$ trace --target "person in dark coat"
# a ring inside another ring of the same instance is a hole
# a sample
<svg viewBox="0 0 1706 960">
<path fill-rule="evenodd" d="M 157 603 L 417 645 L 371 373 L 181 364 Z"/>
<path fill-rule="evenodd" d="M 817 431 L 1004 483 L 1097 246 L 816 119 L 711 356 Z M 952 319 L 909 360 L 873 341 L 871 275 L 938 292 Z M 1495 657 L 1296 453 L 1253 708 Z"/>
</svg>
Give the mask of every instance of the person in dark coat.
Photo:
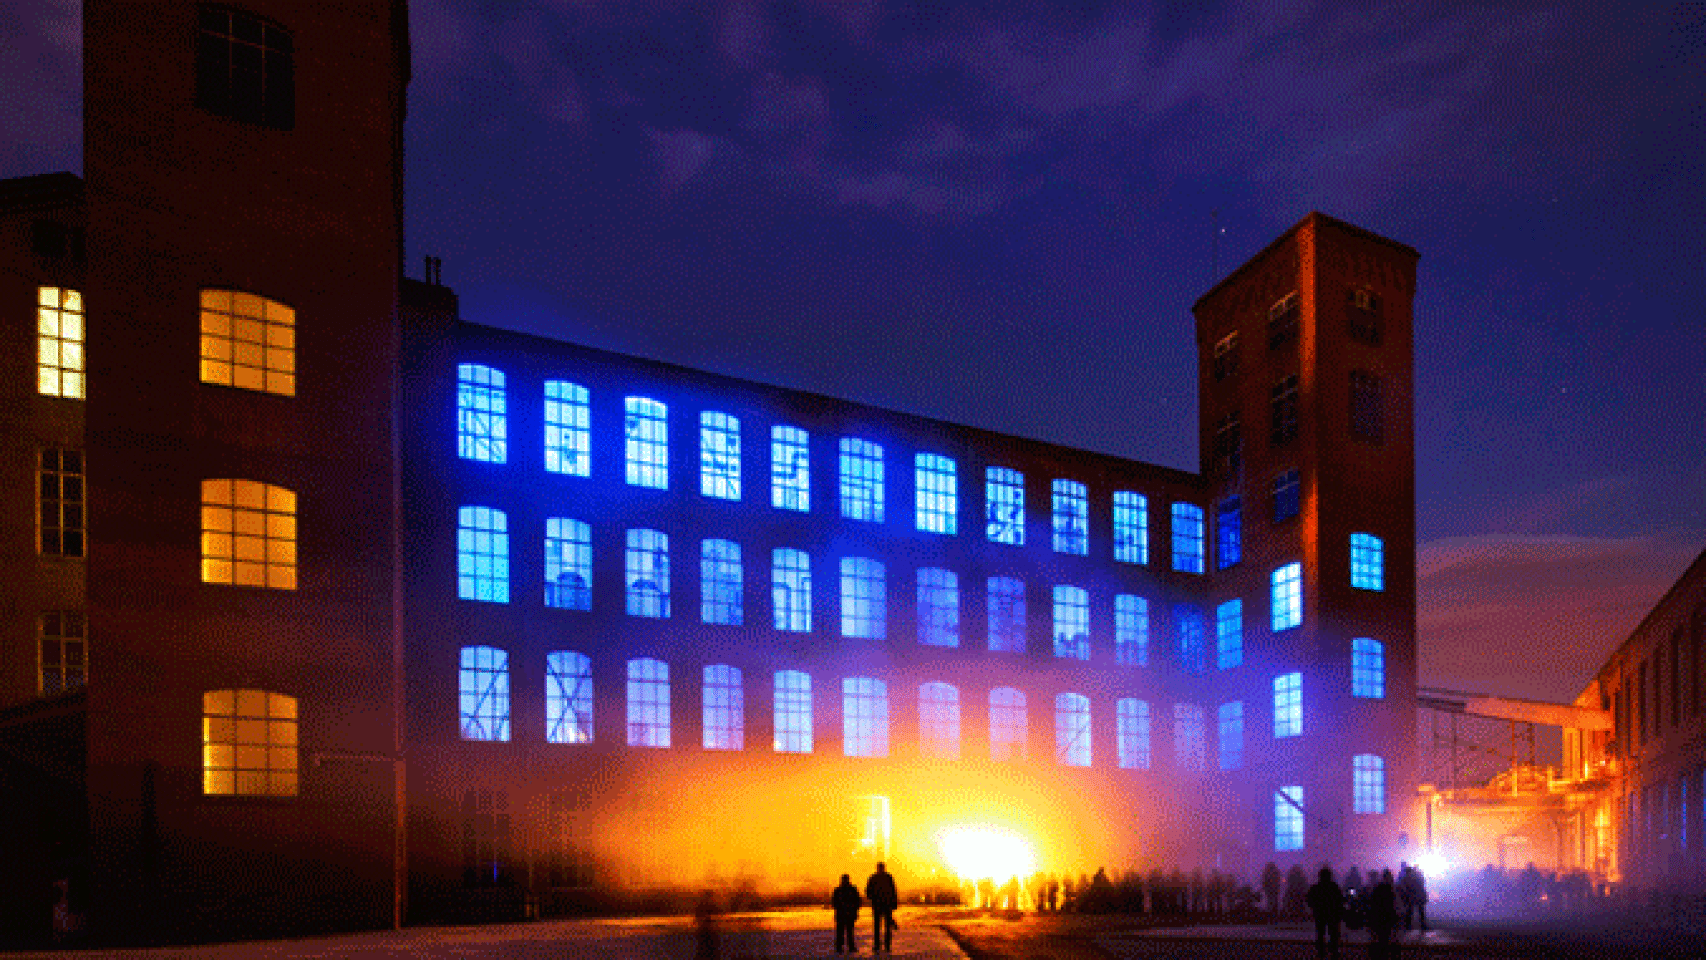
<svg viewBox="0 0 1706 960">
<path fill-rule="evenodd" d="M 1282 875 L 1276 864 L 1270 861 L 1264 868 L 1261 881 L 1265 903 L 1270 913 L 1277 919 L 1280 909 L 1280 896 L 1282 884 Z"/>
<path fill-rule="evenodd" d="M 1309 888 L 1306 894 L 1306 903 L 1314 919 L 1316 951 L 1318 957 L 1325 958 L 1330 953 L 1333 958 L 1341 957 L 1341 924 L 1344 908 L 1344 893 L 1335 881 L 1329 868 L 1321 867 L 1317 882 Z"/>
<path fill-rule="evenodd" d="M 850 881 L 850 876 L 844 873 L 832 895 L 832 905 L 835 923 L 835 953 L 842 953 L 844 949 L 848 952 L 857 953 L 855 929 L 858 914 L 863 901 L 857 888 Z"/>
<path fill-rule="evenodd" d="M 1415 906 L 1412 899 L 1413 887 L 1413 879 L 1412 868 L 1405 862 L 1401 862 L 1401 866 L 1395 882 L 1395 894 L 1397 901 L 1397 908 L 1401 917 L 1402 928 L 1407 931 L 1413 927 Z"/>
<path fill-rule="evenodd" d="M 892 952 L 892 934 L 897 925 L 892 915 L 898 906 L 898 893 L 892 874 L 887 873 L 885 863 L 879 862 L 874 873 L 868 879 L 864 893 L 871 904 L 874 926 L 873 953 L 880 951 Z"/>
<path fill-rule="evenodd" d="M 1369 893 L 1367 922 L 1372 940 L 1369 952 L 1369 960 L 1393 960 L 1395 953 L 1392 946 L 1393 934 L 1399 918 L 1392 874 L 1390 870 L 1383 870 Z"/>
</svg>

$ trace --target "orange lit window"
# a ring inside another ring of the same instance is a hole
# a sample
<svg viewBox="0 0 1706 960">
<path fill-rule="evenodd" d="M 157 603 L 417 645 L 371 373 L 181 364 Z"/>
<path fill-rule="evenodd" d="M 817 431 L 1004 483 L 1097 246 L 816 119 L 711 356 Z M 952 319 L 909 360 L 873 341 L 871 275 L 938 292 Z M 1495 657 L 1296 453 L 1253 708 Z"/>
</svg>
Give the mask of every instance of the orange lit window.
<svg viewBox="0 0 1706 960">
<path fill-rule="evenodd" d="M 204 692 L 203 723 L 203 763 L 204 795 L 293 796 L 298 794 L 297 702 L 294 697 L 256 689 L 229 689 Z"/>
<path fill-rule="evenodd" d="M 225 479 L 202 481 L 202 578 L 204 582 L 293 590 L 297 587 L 296 532 L 296 494 L 287 489 L 254 481 Z"/>
<path fill-rule="evenodd" d="M 202 382 L 290 396 L 295 395 L 295 367 L 294 310 L 287 306 L 252 294 L 225 290 L 205 289 L 201 291 L 200 375 Z"/>
</svg>

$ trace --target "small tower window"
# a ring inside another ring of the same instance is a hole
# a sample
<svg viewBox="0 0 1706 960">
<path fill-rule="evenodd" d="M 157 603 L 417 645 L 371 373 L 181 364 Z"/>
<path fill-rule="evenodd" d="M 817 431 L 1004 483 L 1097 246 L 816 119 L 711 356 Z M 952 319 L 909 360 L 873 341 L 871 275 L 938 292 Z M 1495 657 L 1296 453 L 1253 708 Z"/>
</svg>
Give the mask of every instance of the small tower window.
<svg viewBox="0 0 1706 960">
<path fill-rule="evenodd" d="M 294 74 L 292 34 L 277 25 L 243 11 L 203 4 L 199 9 L 196 60 L 196 105 L 212 114 L 267 128 L 290 130 L 294 125 Z"/>
</svg>

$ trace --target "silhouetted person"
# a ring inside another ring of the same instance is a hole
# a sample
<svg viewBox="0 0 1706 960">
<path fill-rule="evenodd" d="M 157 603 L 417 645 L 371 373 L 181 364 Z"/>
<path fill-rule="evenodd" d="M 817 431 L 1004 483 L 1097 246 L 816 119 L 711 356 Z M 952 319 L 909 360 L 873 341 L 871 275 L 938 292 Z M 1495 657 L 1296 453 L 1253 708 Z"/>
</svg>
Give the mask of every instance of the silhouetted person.
<svg viewBox="0 0 1706 960">
<path fill-rule="evenodd" d="M 1369 960 L 1391 960 L 1395 955 L 1392 945 L 1393 932 L 1398 920 L 1395 890 L 1390 870 L 1384 870 L 1372 888 L 1369 895 L 1367 921 L 1372 940 L 1369 952 Z"/>
<path fill-rule="evenodd" d="M 716 920 L 717 906 L 714 893 L 709 889 L 704 889 L 695 905 L 696 947 L 695 960 L 702 960 L 719 957 L 718 934 Z"/>
<path fill-rule="evenodd" d="M 1407 931 L 1413 927 L 1415 906 L 1412 899 L 1413 889 L 1413 876 L 1412 869 L 1406 862 L 1402 862 L 1396 879 L 1395 892 L 1403 929 Z"/>
<path fill-rule="evenodd" d="M 1411 867 L 1410 876 L 1409 904 L 1416 914 L 1417 924 L 1420 930 L 1426 931 L 1428 927 L 1426 916 L 1426 905 L 1429 899 L 1426 887 L 1425 877 L 1419 865 Z"/>
<path fill-rule="evenodd" d="M 1051 912 L 1058 912 L 1060 900 L 1060 880 L 1051 874 L 1047 883 L 1047 909 Z"/>
<path fill-rule="evenodd" d="M 873 953 L 881 951 L 892 952 L 892 934 L 897 925 L 892 915 L 898 906 L 898 892 L 892 875 L 888 873 L 883 862 L 879 862 L 874 873 L 868 879 L 865 890 L 865 894 L 870 903 L 874 926 Z"/>
<path fill-rule="evenodd" d="M 835 952 L 840 953 L 845 951 L 856 953 L 855 927 L 859 911 L 863 901 L 857 888 L 850 881 L 850 875 L 842 874 L 839 885 L 832 892 L 832 908 L 834 912 L 835 930 Z"/>
<path fill-rule="evenodd" d="M 1271 861 L 1264 866 L 1261 883 L 1265 901 L 1270 913 L 1277 918 L 1280 908 L 1280 895 L 1282 883 L 1282 875 L 1276 864 Z"/>
<path fill-rule="evenodd" d="M 1343 886 L 1348 897 L 1353 891 L 1363 890 L 1363 880 L 1360 873 L 1354 864 L 1347 871 L 1344 878 Z"/>
<path fill-rule="evenodd" d="M 1286 873 L 1286 889 L 1284 894 L 1285 914 L 1289 917 L 1302 918 L 1306 912 L 1306 893 L 1310 884 L 1302 866 L 1294 864 Z"/>
<path fill-rule="evenodd" d="M 1317 882 L 1309 888 L 1306 894 L 1306 903 L 1314 919 L 1316 951 L 1318 957 L 1326 957 L 1330 951 L 1332 957 L 1341 956 L 1341 924 L 1344 908 L 1344 893 L 1335 881 L 1330 868 L 1322 867 L 1319 872 Z"/>
</svg>

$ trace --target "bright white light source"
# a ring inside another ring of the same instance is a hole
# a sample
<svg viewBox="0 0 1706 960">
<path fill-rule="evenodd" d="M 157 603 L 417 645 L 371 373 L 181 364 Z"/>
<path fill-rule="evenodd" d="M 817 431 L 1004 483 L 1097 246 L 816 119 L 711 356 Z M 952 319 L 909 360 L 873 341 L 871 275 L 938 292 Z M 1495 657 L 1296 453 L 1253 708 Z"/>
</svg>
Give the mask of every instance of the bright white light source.
<svg viewBox="0 0 1706 960">
<path fill-rule="evenodd" d="M 1436 877 L 1445 873 L 1450 865 L 1449 861 L 1441 854 L 1435 851 L 1423 852 L 1417 859 L 1416 866 L 1422 870 L 1424 877 Z"/>
<path fill-rule="evenodd" d="M 956 826 L 943 829 L 936 837 L 940 853 L 951 870 L 961 879 L 970 880 L 988 879 L 999 882 L 1015 877 L 1026 878 L 1035 871 L 1036 858 L 1030 846 L 1022 837 L 1007 830 L 983 826 Z"/>
</svg>

